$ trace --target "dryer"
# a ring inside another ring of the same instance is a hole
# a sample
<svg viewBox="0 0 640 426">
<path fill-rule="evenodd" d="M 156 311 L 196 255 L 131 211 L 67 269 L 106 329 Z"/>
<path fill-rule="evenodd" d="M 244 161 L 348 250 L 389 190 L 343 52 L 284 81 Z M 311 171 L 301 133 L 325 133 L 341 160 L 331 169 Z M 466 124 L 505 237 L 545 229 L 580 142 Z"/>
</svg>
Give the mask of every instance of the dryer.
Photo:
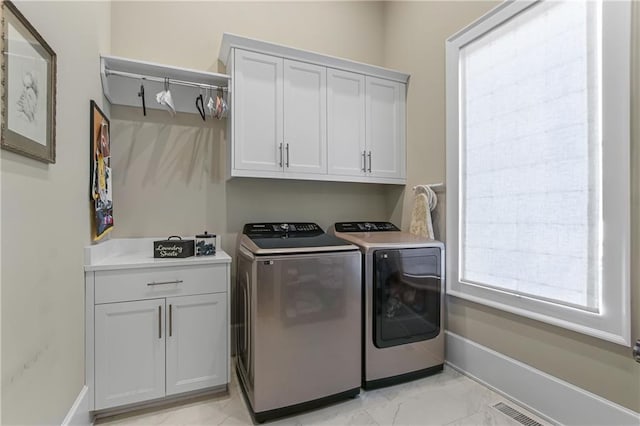
<svg viewBox="0 0 640 426">
<path fill-rule="evenodd" d="M 343 240 L 360 247 L 363 263 L 363 324 L 362 355 L 363 359 L 362 386 L 367 389 L 390 385 L 437 373 L 443 369 L 444 359 L 444 243 L 403 232 L 390 222 L 339 222 L 329 231 Z"/>
</svg>

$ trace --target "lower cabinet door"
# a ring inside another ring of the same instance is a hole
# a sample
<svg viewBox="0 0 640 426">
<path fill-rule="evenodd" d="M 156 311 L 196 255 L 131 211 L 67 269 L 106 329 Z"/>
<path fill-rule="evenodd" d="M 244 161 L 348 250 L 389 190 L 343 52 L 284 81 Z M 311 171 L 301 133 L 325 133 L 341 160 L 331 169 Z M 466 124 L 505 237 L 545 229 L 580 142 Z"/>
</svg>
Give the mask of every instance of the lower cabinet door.
<svg viewBox="0 0 640 426">
<path fill-rule="evenodd" d="M 227 347 L 228 343 L 227 328 L 227 293 L 216 293 L 201 295 L 166 298 L 167 309 L 166 378 L 166 394 L 170 395 L 224 384 L 228 382 L 228 357 Z"/>
<path fill-rule="evenodd" d="M 141 301 L 95 305 L 95 406 L 96 410 L 162 397 L 165 395 L 165 299 L 153 299 Z"/>
</svg>

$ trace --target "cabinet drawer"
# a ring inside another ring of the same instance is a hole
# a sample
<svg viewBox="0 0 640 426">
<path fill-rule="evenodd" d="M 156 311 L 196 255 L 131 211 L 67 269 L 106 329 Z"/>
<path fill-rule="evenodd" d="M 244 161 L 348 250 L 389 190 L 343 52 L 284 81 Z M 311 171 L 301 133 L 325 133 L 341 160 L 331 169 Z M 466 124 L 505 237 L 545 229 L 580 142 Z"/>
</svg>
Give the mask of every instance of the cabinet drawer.
<svg viewBox="0 0 640 426">
<path fill-rule="evenodd" d="M 227 292 L 227 265 L 222 263 L 217 265 L 203 265 L 184 267 L 149 268 L 103 271 L 95 271 L 95 304 L 136 300 L 219 292 Z"/>
</svg>

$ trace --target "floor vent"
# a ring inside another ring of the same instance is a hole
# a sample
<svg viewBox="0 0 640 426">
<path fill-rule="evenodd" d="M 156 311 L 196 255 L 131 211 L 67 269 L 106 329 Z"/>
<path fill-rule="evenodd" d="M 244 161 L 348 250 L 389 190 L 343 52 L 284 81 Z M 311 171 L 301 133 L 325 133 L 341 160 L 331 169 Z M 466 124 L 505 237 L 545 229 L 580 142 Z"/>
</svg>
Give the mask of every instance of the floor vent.
<svg viewBox="0 0 640 426">
<path fill-rule="evenodd" d="M 493 407 L 504 414 L 512 418 L 517 421 L 523 425 L 528 426 L 545 426 L 510 406 L 501 402 L 494 405 Z"/>
</svg>

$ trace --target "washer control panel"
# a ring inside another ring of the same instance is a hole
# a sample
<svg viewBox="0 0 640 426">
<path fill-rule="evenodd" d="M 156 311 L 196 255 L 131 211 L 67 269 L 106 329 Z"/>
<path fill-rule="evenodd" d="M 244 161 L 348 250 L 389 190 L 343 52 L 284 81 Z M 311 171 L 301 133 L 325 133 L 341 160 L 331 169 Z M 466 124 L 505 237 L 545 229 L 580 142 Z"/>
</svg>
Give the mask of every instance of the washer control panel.
<svg viewBox="0 0 640 426">
<path fill-rule="evenodd" d="M 258 237 L 258 238 L 281 237 L 285 235 L 288 237 L 305 237 L 319 235 L 324 233 L 320 226 L 314 223 L 291 223 L 274 222 L 270 223 L 252 223 L 244 225 L 243 233 L 252 238 Z"/>
<path fill-rule="evenodd" d="M 383 232 L 400 231 L 400 229 L 393 224 L 389 222 L 339 222 L 335 224 L 335 230 L 338 232 Z"/>
</svg>

